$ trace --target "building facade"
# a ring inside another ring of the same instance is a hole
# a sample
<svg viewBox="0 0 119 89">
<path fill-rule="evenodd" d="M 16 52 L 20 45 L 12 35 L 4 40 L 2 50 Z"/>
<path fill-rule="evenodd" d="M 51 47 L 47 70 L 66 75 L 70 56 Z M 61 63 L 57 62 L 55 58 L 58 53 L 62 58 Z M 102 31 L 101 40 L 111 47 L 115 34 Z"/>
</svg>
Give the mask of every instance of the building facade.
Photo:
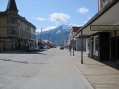
<svg viewBox="0 0 119 89">
<path fill-rule="evenodd" d="M 100 8 L 98 12 L 81 28 L 79 30 L 75 36 L 78 35 L 80 35 L 82 33 L 84 37 L 84 35 L 88 35 L 88 39 L 87 37 L 88 42 L 86 42 L 86 44 L 89 49 L 89 57 L 90 57 L 99 61 L 111 61 L 119 64 L 119 18 L 118 20 L 119 16 L 119 10 L 118 5 L 119 7 L 119 1 L 117 0 L 99 0 L 99 4 Z M 103 5 L 101 4 L 103 1 Z M 100 6 L 101 5 L 103 6 Z"/>
<path fill-rule="evenodd" d="M 69 36 L 69 38 L 71 42 L 70 42 L 72 46 L 73 49 L 73 46 L 76 51 L 81 51 L 81 37 L 79 36 L 74 37 L 74 36 L 81 27 L 79 27 L 73 26 L 71 30 L 71 32 Z M 86 51 L 86 36 L 83 36 L 83 45 L 84 43 L 83 47 L 83 51 Z"/>
<path fill-rule="evenodd" d="M 21 17 L 18 13 L 18 10 L 16 5 L 15 0 L 9 0 L 6 11 L 2 12 L 0 12 L 0 51 L 7 51 L 20 50 L 24 50 L 29 47 L 33 45 L 35 45 L 35 44 L 36 34 L 35 36 L 36 27 L 31 23 L 26 20 L 25 17 Z"/>
<path fill-rule="evenodd" d="M 108 3 L 112 1 L 113 0 L 98 0 L 98 9 L 100 10 L 105 7 Z"/>
<path fill-rule="evenodd" d="M 119 20 L 117 19 L 119 16 L 116 15 L 119 15 L 119 11 L 117 6 L 119 5 L 119 2 L 115 0 L 99 0 L 99 5 L 100 7 L 99 13 L 101 10 L 102 12 L 101 16 L 96 19 L 96 21 L 92 24 L 89 25 L 93 25 L 101 29 L 97 29 L 95 30 L 99 32 L 97 32 L 90 34 L 89 41 L 90 47 L 89 45 L 90 52 L 88 53 L 90 53 L 89 57 L 93 58 L 100 61 L 109 61 L 118 62 L 119 60 L 119 38 L 118 40 L 119 36 Z M 94 24 L 97 20 L 98 24 Z M 89 30 L 95 31 L 92 28 Z M 103 19 L 101 23 L 100 20 L 100 19 Z M 111 16 L 110 13 L 113 13 Z M 106 18 L 107 16 L 108 18 L 107 20 Z M 100 3 L 104 3 L 102 4 L 100 4 Z M 103 6 L 100 6 L 101 5 Z M 104 18 L 105 17 L 105 20 Z"/>
</svg>

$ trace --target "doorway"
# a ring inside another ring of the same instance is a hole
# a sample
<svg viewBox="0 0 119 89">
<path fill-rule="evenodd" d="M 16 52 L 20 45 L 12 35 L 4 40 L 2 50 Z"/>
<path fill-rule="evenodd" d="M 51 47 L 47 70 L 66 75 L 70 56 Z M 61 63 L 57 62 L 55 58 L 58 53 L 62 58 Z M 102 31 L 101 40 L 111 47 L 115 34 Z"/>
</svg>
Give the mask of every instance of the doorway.
<svg viewBox="0 0 119 89">
<path fill-rule="evenodd" d="M 112 38 L 111 41 L 111 61 L 115 61 L 113 62 L 119 61 L 119 38 Z"/>
</svg>

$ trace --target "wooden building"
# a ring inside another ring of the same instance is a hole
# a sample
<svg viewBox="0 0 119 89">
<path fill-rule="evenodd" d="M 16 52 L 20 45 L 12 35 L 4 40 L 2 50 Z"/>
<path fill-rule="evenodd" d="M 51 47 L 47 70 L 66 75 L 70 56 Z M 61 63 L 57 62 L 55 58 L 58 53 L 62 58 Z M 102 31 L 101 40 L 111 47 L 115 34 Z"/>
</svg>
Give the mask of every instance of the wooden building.
<svg viewBox="0 0 119 89">
<path fill-rule="evenodd" d="M 35 45 L 35 41 L 36 37 L 35 33 L 36 31 L 36 27 L 31 23 L 25 19 L 25 17 L 20 16 L 18 13 L 17 5 L 16 4 L 15 0 L 9 0 L 7 7 L 7 8 L 4 12 L 0 12 L 0 51 L 7 51 L 20 50 L 24 50 L 29 47 Z"/>
</svg>

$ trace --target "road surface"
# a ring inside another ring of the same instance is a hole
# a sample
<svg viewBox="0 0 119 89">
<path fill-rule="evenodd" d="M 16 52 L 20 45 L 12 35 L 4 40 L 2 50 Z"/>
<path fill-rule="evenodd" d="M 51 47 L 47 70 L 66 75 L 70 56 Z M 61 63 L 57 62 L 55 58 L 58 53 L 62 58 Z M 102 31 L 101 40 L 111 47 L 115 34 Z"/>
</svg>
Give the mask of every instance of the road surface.
<svg viewBox="0 0 119 89">
<path fill-rule="evenodd" d="M 72 60 L 69 51 L 63 50 L 58 49 L 60 48 L 53 48 L 47 50 L 36 52 L 24 52 L 6 53 L 0 53 L 0 89 L 92 89 L 87 81 L 76 66 L 74 62 Z"/>
</svg>

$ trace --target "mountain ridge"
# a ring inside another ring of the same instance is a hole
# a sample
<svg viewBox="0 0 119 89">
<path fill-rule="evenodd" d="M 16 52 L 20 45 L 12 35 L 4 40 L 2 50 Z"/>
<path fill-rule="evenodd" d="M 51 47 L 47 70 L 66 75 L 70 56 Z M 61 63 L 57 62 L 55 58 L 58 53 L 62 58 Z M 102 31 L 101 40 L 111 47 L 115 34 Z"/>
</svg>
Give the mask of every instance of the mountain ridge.
<svg viewBox="0 0 119 89">
<path fill-rule="evenodd" d="M 71 27 L 67 25 L 61 25 L 57 27 L 57 28 L 49 30 L 50 31 L 46 31 L 42 32 L 42 40 L 50 40 L 52 42 L 57 45 L 61 45 L 64 44 L 64 41 L 67 41 L 69 37 Z M 39 39 L 40 37 L 40 33 L 36 33 L 36 39 Z"/>
</svg>

